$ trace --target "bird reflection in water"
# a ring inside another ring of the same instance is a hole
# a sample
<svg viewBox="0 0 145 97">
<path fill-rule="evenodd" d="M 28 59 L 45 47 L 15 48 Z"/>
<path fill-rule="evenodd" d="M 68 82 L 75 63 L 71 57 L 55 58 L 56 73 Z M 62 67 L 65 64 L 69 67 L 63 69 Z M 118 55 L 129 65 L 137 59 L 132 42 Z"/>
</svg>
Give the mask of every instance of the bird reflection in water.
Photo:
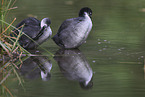
<svg viewBox="0 0 145 97">
<path fill-rule="evenodd" d="M 67 50 L 61 49 L 57 51 L 54 58 L 57 62 L 59 66 L 61 71 L 65 77 L 69 80 L 75 80 L 79 82 L 81 87 L 85 89 L 89 89 L 92 88 L 93 84 L 92 80 L 93 74 L 92 68 L 90 66 L 85 57 L 81 52 L 81 51 L 77 49 L 69 50 Z"/>
<path fill-rule="evenodd" d="M 20 70 L 20 74 L 24 76 L 25 78 L 32 79 L 36 79 L 40 77 L 40 74 L 43 81 L 47 81 L 50 80 L 51 76 L 50 72 L 52 67 L 52 63 L 51 63 L 49 59 L 48 61 L 48 58 L 43 56 L 39 56 L 37 57 L 30 57 L 24 61 L 23 60 L 23 64 Z"/>
</svg>

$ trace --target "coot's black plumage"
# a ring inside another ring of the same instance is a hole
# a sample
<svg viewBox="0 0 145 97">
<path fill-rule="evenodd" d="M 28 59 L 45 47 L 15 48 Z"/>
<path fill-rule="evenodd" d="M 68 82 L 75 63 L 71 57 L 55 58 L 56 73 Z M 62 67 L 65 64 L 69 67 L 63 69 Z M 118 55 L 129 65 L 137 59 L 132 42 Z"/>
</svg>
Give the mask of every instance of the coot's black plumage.
<svg viewBox="0 0 145 97">
<path fill-rule="evenodd" d="M 57 62 L 59 66 L 61 71 L 64 76 L 65 77 L 69 80 L 75 80 L 79 82 L 81 87 L 85 89 L 90 89 L 93 85 L 92 78 L 93 80 L 93 71 L 85 57 L 82 52 L 78 49 L 61 49 L 57 51 L 54 57 L 54 58 Z"/>
<path fill-rule="evenodd" d="M 49 38 L 52 34 L 52 32 L 50 26 L 51 22 L 49 18 L 46 18 L 42 19 L 42 21 L 41 22 L 35 18 L 32 17 L 28 17 L 30 18 L 27 18 L 20 22 L 16 27 L 18 30 L 19 28 L 19 31 L 15 29 L 13 30 L 13 34 L 10 35 L 15 36 L 16 38 L 19 33 L 22 28 L 22 32 L 24 32 L 24 33 L 19 39 L 19 44 L 26 49 L 34 49 L 39 45 L 41 44 Z"/>
<path fill-rule="evenodd" d="M 57 34 L 52 38 L 56 44 L 62 48 L 68 48 L 68 49 L 72 48 L 76 48 L 78 47 L 85 42 L 85 41 L 88 36 L 88 35 L 92 28 L 92 20 L 91 22 L 92 10 L 90 8 L 86 7 L 85 7 L 81 9 L 79 13 L 79 17 L 75 18 L 68 19 L 63 22 L 60 27 Z"/>
</svg>

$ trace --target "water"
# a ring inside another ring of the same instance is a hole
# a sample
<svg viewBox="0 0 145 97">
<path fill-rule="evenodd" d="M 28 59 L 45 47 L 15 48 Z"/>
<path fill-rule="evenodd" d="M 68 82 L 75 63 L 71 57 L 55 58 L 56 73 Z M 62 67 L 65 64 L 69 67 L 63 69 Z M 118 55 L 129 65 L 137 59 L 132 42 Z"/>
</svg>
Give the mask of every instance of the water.
<svg viewBox="0 0 145 97">
<path fill-rule="evenodd" d="M 64 20 L 68 18 L 77 17 L 79 11 L 82 7 L 86 6 L 90 7 L 93 11 L 92 19 L 93 21 L 93 28 L 85 44 L 84 44 L 76 51 L 58 51 L 59 47 L 50 39 L 41 46 L 54 54 L 64 54 L 69 56 L 58 56 L 55 59 L 46 57 L 32 57 L 26 60 L 22 66 L 21 70 L 18 70 L 24 83 L 24 86 L 18 85 L 18 82 L 15 76 L 13 74 L 8 80 L 8 85 L 11 89 L 12 93 L 17 97 L 82 97 L 122 97 L 141 97 L 145 95 L 145 89 L 144 60 L 145 52 L 144 50 L 145 46 L 144 44 L 145 40 L 144 36 L 145 28 L 145 13 L 144 9 L 145 5 L 145 1 L 143 0 L 103 0 L 39 0 L 18 0 L 16 4 L 18 7 L 18 9 L 14 10 L 10 13 L 12 18 L 17 16 L 17 21 L 14 23 L 16 24 L 23 19 L 29 16 L 34 16 L 41 20 L 42 18 L 46 17 L 50 17 L 52 23 L 51 27 L 54 35 L 57 31 L 60 25 Z M 87 89 L 83 87 L 78 83 L 91 79 L 91 83 Z M 44 49 L 38 48 L 41 54 L 47 56 L 48 54 Z M 45 66 L 50 67 L 46 70 L 43 70 Z M 41 63 L 44 66 L 37 66 Z M 72 74 L 70 73 L 75 71 L 76 73 Z M 48 75 L 44 74 L 47 73 Z"/>
</svg>

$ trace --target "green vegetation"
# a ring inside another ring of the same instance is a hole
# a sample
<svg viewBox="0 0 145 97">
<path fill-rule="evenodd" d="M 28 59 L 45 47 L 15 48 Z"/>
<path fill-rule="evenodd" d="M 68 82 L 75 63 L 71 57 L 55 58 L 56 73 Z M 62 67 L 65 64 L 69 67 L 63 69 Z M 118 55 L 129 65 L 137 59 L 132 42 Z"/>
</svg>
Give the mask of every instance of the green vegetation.
<svg viewBox="0 0 145 97">
<path fill-rule="evenodd" d="M 23 61 L 28 58 L 28 57 L 32 55 L 32 54 L 19 45 L 18 40 L 24 33 L 24 35 L 26 34 L 21 31 L 19 31 L 19 33 L 18 37 L 11 37 L 10 34 L 14 28 L 16 29 L 18 29 L 14 27 L 13 24 L 15 22 L 16 18 L 15 18 L 9 23 L 5 20 L 10 17 L 8 16 L 9 11 L 16 9 L 18 7 L 14 7 L 16 0 L 1 0 L 0 3 L 0 87 L 0 97 L 2 96 L 3 97 L 9 96 L 13 97 L 13 95 L 9 89 L 6 83 L 7 78 L 11 75 L 14 75 L 21 85 L 22 87 L 23 85 L 21 79 L 18 74 L 16 69 L 17 69 L 21 68 Z M 50 55 L 53 56 L 53 54 L 49 52 L 45 49 L 41 47 L 44 50 Z M 26 36 L 30 38 L 30 37 L 26 35 Z"/>
<path fill-rule="evenodd" d="M 19 80 L 20 83 L 22 84 L 21 80 L 15 68 L 19 69 L 21 65 L 19 66 L 17 65 L 21 63 L 22 65 L 22 61 L 23 59 L 21 58 L 22 54 L 30 54 L 30 53 L 23 49 L 18 43 L 18 38 L 20 37 L 21 33 L 20 34 L 17 38 L 10 37 L 11 30 L 13 26 L 12 25 L 13 23 L 16 19 L 17 18 L 13 19 L 13 20 L 10 24 L 6 22 L 5 21 L 5 20 L 8 16 L 9 11 L 16 8 L 17 7 L 13 7 L 15 2 L 16 1 L 8 0 L 4 0 L 0 1 L 0 53 L 1 51 L 0 56 L 0 83 L 1 87 L 0 96 L 5 97 L 5 96 L 9 96 L 13 97 L 13 95 L 5 83 L 6 80 L 12 72 L 16 75 Z M 19 61 L 16 60 L 19 59 Z"/>
<path fill-rule="evenodd" d="M 1 1 L 0 2 L 0 53 L 0 72 L 0 97 L 2 96 L 3 97 L 9 96 L 13 97 L 13 95 L 7 86 L 5 80 L 11 75 L 9 74 L 14 74 L 19 81 L 19 82 L 23 87 L 22 82 L 16 70 L 16 68 L 19 69 L 23 63 L 21 62 L 27 58 L 27 56 L 22 58 L 22 55 L 30 55 L 30 53 L 26 50 L 21 47 L 18 42 L 19 37 L 22 35 L 22 31 L 21 30 L 17 38 L 13 37 L 10 36 L 10 34 L 15 27 L 13 26 L 12 25 L 16 19 L 15 17 L 11 23 L 8 23 L 5 21 L 8 16 L 9 11 L 15 9 L 14 4 L 17 1 L 11 0 L 3 0 Z"/>
<path fill-rule="evenodd" d="M 12 58 L 14 54 L 21 55 L 23 52 L 24 54 L 23 50 L 24 51 L 26 52 L 24 53 L 31 54 L 25 50 L 18 44 L 18 40 L 19 38 L 22 34 L 21 31 L 17 38 L 11 37 L 9 35 L 11 32 L 12 27 L 15 28 L 12 26 L 13 22 L 17 19 L 15 17 L 14 19 L 10 24 L 6 22 L 5 21 L 6 17 L 8 16 L 8 12 L 11 10 L 16 8 L 17 7 L 13 7 L 13 6 L 15 2 L 15 0 L 13 4 L 12 1 L 13 0 L 2 0 L 1 3 L 1 8 L 0 13 L 1 11 L 0 22 L 0 31 L 1 29 L 0 38 L 1 54 L 2 55 L 6 54 L 10 57 Z"/>
</svg>

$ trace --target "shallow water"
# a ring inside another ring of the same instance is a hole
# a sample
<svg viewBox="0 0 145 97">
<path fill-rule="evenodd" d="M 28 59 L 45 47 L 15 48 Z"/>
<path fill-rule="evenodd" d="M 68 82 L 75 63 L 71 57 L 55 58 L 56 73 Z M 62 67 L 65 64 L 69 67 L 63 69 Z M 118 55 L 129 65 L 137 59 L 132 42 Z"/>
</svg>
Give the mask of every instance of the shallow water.
<svg viewBox="0 0 145 97">
<path fill-rule="evenodd" d="M 23 19 L 29 16 L 34 16 L 41 20 L 42 18 L 46 17 L 50 17 L 52 22 L 51 27 L 54 35 L 57 31 L 60 25 L 65 19 L 79 16 L 78 15 L 78 12 L 82 7 L 87 6 L 93 10 L 93 14 L 92 18 L 93 22 L 93 28 L 85 44 L 80 47 L 79 50 L 65 51 L 59 51 L 59 47 L 50 39 L 46 42 L 41 45 L 43 48 L 38 48 L 39 52 L 43 55 L 45 55 L 45 57 L 31 57 L 24 61 L 22 68 L 18 71 L 24 83 L 24 86 L 18 85 L 18 82 L 13 75 L 8 79 L 9 83 L 8 84 L 12 89 L 13 94 L 19 97 L 84 97 L 97 97 L 95 96 L 104 97 L 111 97 L 115 96 L 120 97 L 141 97 L 145 95 L 145 83 L 144 66 L 145 46 L 144 44 L 145 40 L 144 36 L 145 28 L 145 0 L 107 0 L 69 0 L 18 0 L 16 4 L 19 8 L 14 10 L 10 13 L 12 17 L 16 17 L 17 19 L 16 24 Z M 54 58 L 50 58 L 46 57 L 46 56 L 50 55 L 44 50 L 45 49 L 55 54 L 60 54 Z M 92 80 L 87 86 L 81 84 L 85 81 L 83 80 Z M 45 71 L 45 65 L 48 68 Z"/>
</svg>

